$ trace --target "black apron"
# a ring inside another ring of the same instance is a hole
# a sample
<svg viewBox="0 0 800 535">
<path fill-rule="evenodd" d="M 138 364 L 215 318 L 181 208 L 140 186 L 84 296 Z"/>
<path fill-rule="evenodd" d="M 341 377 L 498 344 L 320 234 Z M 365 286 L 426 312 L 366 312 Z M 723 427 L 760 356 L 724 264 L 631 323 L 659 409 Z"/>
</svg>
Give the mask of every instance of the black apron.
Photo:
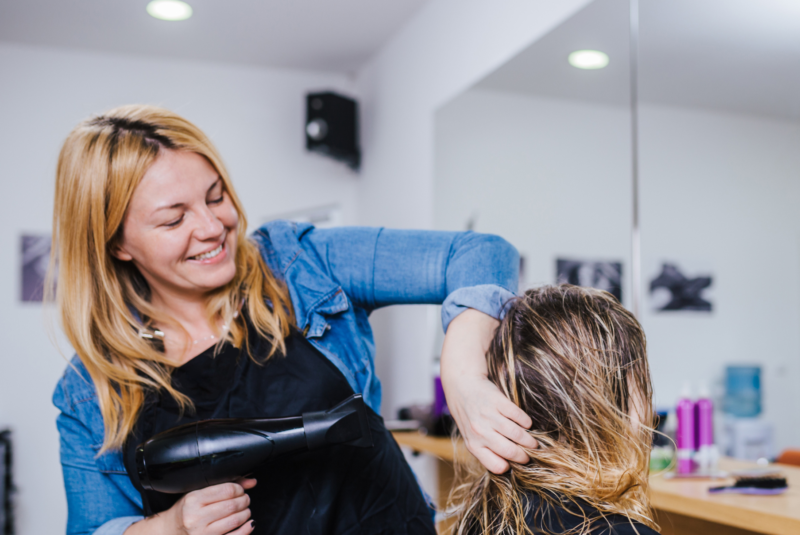
<svg viewBox="0 0 800 535">
<path fill-rule="evenodd" d="M 368 409 L 374 447 L 366 448 L 338 445 L 281 459 L 263 466 L 252 475 L 258 480 L 257 486 L 247 492 L 251 498 L 250 510 L 255 521 L 255 534 L 435 534 L 432 516 L 414 476 L 392 436 L 386 429 L 380 416 Z M 150 395 L 125 446 L 125 466 L 132 482 L 142 495 L 144 509 L 147 516 L 169 509 L 181 496 L 144 490 L 138 480 L 134 458 L 136 446 L 156 434 L 181 424 L 212 418 L 257 418 L 298 416 L 306 412 L 330 409 L 354 393 L 338 369 L 297 331 L 286 338 L 286 356 L 274 356 L 263 365 L 258 365 L 244 353 L 227 343 L 216 357 L 211 348 L 173 371 L 172 385 L 195 402 L 195 410 L 182 416 L 176 402 L 168 395 Z M 254 356 L 266 354 L 269 342 L 251 335 L 250 341 Z"/>
</svg>

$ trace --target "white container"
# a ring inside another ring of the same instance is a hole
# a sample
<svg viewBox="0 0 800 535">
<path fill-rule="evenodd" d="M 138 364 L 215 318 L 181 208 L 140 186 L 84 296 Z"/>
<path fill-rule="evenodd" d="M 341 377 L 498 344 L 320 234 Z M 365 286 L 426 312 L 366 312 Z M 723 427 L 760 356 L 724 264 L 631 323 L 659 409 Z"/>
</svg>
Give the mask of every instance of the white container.
<svg viewBox="0 0 800 535">
<path fill-rule="evenodd" d="M 775 454 L 774 441 L 773 437 L 774 431 L 772 424 L 758 417 L 749 418 L 726 416 L 723 429 L 724 439 L 724 451 L 727 456 L 739 459 L 755 461 L 761 458 L 772 459 Z"/>
</svg>

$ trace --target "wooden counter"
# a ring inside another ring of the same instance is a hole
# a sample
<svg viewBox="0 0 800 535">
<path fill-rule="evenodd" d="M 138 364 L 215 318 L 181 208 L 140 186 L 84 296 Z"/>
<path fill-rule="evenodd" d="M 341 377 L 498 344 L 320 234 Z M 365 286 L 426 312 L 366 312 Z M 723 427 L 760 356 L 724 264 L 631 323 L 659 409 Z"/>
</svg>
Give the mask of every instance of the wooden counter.
<svg viewBox="0 0 800 535">
<path fill-rule="evenodd" d="M 709 494 L 708 488 L 732 483 L 733 480 L 702 481 L 682 479 L 668 480 L 659 475 L 651 476 L 650 481 L 652 506 L 658 511 L 666 513 L 665 518 L 669 519 L 676 515 L 732 528 L 718 533 L 760 533 L 778 535 L 800 535 L 800 468 L 781 464 L 780 469 L 788 480 L 789 488 L 786 493 L 775 496 L 751 496 L 735 494 Z M 753 463 L 724 458 L 720 463 L 720 470 L 731 471 L 757 467 Z M 659 518 L 664 534 L 670 527 L 664 519 Z M 677 518 L 675 528 L 686 523 L 685 518 Z M 684 528 L 677 532 L 684 533 L 688 528 Z"/>
<path fill-rule="evenodd" d="M 662 534 L 701 535 L 748 535 L 756 533 L 775 535 L 800 535 L 800 468 L 781 465 L 781 470 L 789 482 L 789 489 L 785 494 L 774 496 L 750 496 L 734 494 L 708 494 L 708 487 L 730 484 L 733 480 L 709 480 L 666 479 L 659 475 L 650 476 L 651 503 L 655 510 Z M 439 481 L 438 504 L 446 503 L 453 477 L 452 461 L 456 455 L 470 455 L 460 442 L 455 445 L 450 439 L 425 436 L 415 432 L 394 432 L 394 436 L 398 443 L 415 451 L 432 455 L 439 459 L 438 468 Z M 756 467 L 754 463 L 723 459 L 719 465 L 722 470 L 729 471 Z M 447 530 L 447 524 L 440 523 L 438 527 L 441 534 Z"/>
</svg>

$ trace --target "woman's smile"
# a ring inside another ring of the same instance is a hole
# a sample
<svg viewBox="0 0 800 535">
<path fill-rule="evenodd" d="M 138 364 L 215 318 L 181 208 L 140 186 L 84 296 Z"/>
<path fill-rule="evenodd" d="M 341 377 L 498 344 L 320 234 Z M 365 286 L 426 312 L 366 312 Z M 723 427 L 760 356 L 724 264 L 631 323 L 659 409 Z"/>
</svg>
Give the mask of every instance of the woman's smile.
<svg viewBox="0 0 800 535">
<path fill-rule="evenodd" d="M 189 257 L 187 261 L 199 264 L 215 264 L 224 260 L 227 256 L 227 249 L 226 244 L 227 232 L 226 235 L 218 246 L 206 252 Z"/>
</svg>

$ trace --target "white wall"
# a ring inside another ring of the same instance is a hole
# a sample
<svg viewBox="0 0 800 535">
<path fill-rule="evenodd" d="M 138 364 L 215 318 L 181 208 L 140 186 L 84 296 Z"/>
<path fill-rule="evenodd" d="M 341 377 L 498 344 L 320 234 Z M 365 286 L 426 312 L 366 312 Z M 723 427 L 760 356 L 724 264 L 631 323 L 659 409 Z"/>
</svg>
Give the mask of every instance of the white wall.
<svg viewBox="0 0 800 535">
<path fill-rule="evenodd" d="M 555 258 L 615 260 L 624 262 L 623 275 L 628 282 L 629 274 L 624 268 L 630 266 L 630 116 L 618 108 L 556 100 L 537 99 L 517 94 L 482 90 L 469 90 L 441 108 L 436 116 L 434 208 L 436 229 L 462 230 L 468 218 L 476 217 L 478 231 L 498 233 L 513 243 L 525 258 L 526 268 L 525 284 L 532 286 L 554 282 L 556 274 Z M 624 284 L 623 301 L 630 297 L 629 284 Z"/>
<path fill-rule="evenodd" d="M 158 104 L 173 109 L 198 124 L 217 143 L 253 225 L 271 215 L 332 203 L 341 204 L 345 224 L 355 222 L 357 176 L 341 164 L 304 152 L 304 92 L 331 88 L 348 91 L 351 85 L 344 76 L 297 71 L 256 69 L 176 61 L 166 61 L 38 48 L 0 45 L 0 152 L 4 205 L 0 218 L 4 231 L 0 237 L 0 246 L 10 254 L 0 270 L 0 315 L 5 349 L 0 356 L 0 427 L 10 426 L 14 433 L 18 534 L 33 535 L 64 532 L 66 509 L 58 455 L 58 439 L 54 421 L 57 413 L 50 403 L 51 393 L 66 364 L 46 336 L 41 305 L 19 303 L 19 236 L 21 232 L 49 233 L 52 214 L 54 174 L 58 150 L 66 135 L 80 120 L 114 106 L 130 103 Z"/>
<path fill-rule="evenodd" d="M 690 270 L 708 268 L 713 276 L 713 313 L 654 313 L 645 301 L 642 322 L 646 332 L 658 404 L 673 405 L 685 379 L 719 381 L 726 363 L 756 362 L 764 367 L 764 417 L 776 424 L 777 447 L 800 444 L 800 394 L 800 341 L 796 332 L 800 317 L 800 215 L 797 211 L 800 194 L 800 124 L 742 115 L 646 105 L 641 108 L 641 176 L 643 267 L 646 281 L 659 272 L 663 260 L 679 261 L 690 276 L 702 274 Z M 556 257 L 620 259 L 627 279 L 630 267 L 630 183 L 629 114 L 627 109 L 563 100 L 471 89 L 443 107 L 436 117 L 435 227 L 460 229 L 468 217 L 478 211 L 477 230 L 503 234 L 528 257 L 528 286 L 554 282 Z M 630 295 L 629 282 L 623 291 L 626 303 Z"/>
</svg>

